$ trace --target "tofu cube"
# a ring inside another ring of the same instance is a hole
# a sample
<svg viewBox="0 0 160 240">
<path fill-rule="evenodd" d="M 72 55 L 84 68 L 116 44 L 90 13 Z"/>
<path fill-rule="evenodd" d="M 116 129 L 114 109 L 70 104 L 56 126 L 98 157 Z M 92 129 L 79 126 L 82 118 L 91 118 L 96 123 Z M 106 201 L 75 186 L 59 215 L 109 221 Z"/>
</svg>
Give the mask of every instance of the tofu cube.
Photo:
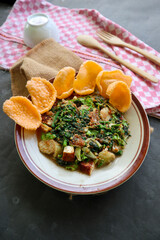
<svg viewBox="0 0 160 240">
<path fill-rule="evenodd" d="M 72 146 L 66 146 L 65 148 L 64 146 L 63 155 L 63 160 L 66 161 L 70 162 L 74 161 L 75 154 L 74 151 L 74 147 Z"/>
<path fill-rule="evenodd" d="M 90 161 L 86 162 L 82 161 L 81 163 L 80 161 L 79 168 L 80 166 L 80 171 L 88 175 L 92 175 L 91 174 L 95 167 L 95 165 L 94 161 Z"/>
</svg>

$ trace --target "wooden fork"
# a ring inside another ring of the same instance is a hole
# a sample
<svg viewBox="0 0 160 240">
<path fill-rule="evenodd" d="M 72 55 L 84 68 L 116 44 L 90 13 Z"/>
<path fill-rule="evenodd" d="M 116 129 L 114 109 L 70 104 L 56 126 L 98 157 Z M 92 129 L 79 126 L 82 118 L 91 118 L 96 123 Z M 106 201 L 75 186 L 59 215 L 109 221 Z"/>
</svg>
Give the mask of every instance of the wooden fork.
<svg viewBox="0 0 160 240">
<path fill-rule="evenodd" d="M 160 58 L 148 52 L 147 51 L 140 48 L 127 43 L 122 40 L 118 37 L 111 34 L 111 33 L 100 30 L 98 30 L 97 33 L 98 36 L 104 41 L 109 44 L 118 46 L 125 47 L 129 48 L 141 54 L 153 62 L 160 66 Z"/>
</svg>

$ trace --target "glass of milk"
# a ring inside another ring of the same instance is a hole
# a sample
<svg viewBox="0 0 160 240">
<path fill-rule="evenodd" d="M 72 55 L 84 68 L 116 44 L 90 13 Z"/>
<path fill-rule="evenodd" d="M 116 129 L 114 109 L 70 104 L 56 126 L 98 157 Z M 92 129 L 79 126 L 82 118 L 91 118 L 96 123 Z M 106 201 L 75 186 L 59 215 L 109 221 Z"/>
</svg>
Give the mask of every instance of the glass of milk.
<svg viewBox="0 0 160 240">
<path fill-rule="evenodd" d="M 45 39 L 49 38 L 53 38 L 54 40 L 58 42 L 59 40 L 59 33 L 58 29 L 56 25 L 48 16 L 48 15 L 41 13 L 37 13 L 28 17 L 24 29 L 24 40 L 25 44 L 31 48 L 35 46 L 37 44 Z"/>
</svg>

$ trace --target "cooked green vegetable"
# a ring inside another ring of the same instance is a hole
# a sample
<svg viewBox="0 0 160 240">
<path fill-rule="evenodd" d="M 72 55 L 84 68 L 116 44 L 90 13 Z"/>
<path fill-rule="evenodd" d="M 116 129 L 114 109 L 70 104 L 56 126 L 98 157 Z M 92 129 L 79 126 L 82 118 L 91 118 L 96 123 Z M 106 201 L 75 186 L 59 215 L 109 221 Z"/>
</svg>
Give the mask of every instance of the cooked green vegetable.
<svg viewBox="0 0 160 240">
<path fill-rule="evenodd" d="M 109 162 L 114 160 L 114 155 L 123 155 L 123 149 L 127 142 L 127 138 L 130 136 L 129 125 L 127 121 L 124 117 L 119 111 L 109 104 L 108 100 L 103 98 L 104 97 L 94 94 L 91 95 L 78 97 L 76 96 L 71 99 L 64 100 L 57 100 L 57 101 L 52 108 L 52 130 L 46 133 L 42 133 L 41 139 L 45 141 L 46 140 L 53 139 L 61 145 L 63 150 L 67 146 L 74 146 L 74 152 L 67 152 L 67 156 L 71 156 L 69 155 L 72 154 L 72 160 L 74 155 L 74 161 L 69 159 L 65 160 L 63 158 L 63 154 L 57 156 L 56 160 L 59 165 L 63 166 L 67 169 L 72 171 L 79 169 L 79 164 L 85 163 L 87 164 L 83 164 L 83 168 L 89 168 L 94 166 L 99 167 L 109 163 Z M 101 116 L 103 112 L 107 118 Z"/>
<path fill-rule="evenodd" d="M 48 132 L 46 133 L 42 133 L 41 138 L 41 140 L 48 140 L 56 138 L 56 135 L 51 133 L 52 132 Z"/>
<path fill-rule="evenodd" d="M 80 147 L 76 147 L 75 151 L 75 155 L 78 161 L 79 161 L 83 160 L 81 158 L 81 148 Z"/>
<path fill-rule="evenodd" d="M 83 151 L 85 156 L 90 159 L 96 159 L 96 157 L 91 151 L 88 147 L 83 147 L 82 150 Z"/>
</svg>

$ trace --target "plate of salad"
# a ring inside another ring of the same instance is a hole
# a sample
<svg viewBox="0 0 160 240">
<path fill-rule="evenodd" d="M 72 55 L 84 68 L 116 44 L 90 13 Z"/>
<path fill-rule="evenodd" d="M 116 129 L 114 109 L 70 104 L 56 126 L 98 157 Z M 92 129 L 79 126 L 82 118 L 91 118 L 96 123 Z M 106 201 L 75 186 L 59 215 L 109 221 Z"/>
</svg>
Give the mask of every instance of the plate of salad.
<svg viewBox="0 0 160 240">
<path fill-rule="evenodd" d="M 19 126 L 17 123 L 15 126 L 15 141 L 18 152 L 22 161 L 28 169 L 33 175 L 44 183 L 53 188 L 65 192 L 75 194 L 95 194 L 107 191 L 116 187 L 127 181 L 138 170 L 146 156 L 148 150 L 150 138 L 148 118 L 144 109 L 134 94 L 132 94 L 132 101 L 131 106 L 128 111 L 123 114 L 110 104 L 109 101 L 98 94 L 95 93 L 87 96 L 79 96 L 75 94 L 66 99 L 58 99 L 54 104 L 50 110 L 42 114 L 42 126 L 35 132 L 31 131 Z"/>
</svg>

